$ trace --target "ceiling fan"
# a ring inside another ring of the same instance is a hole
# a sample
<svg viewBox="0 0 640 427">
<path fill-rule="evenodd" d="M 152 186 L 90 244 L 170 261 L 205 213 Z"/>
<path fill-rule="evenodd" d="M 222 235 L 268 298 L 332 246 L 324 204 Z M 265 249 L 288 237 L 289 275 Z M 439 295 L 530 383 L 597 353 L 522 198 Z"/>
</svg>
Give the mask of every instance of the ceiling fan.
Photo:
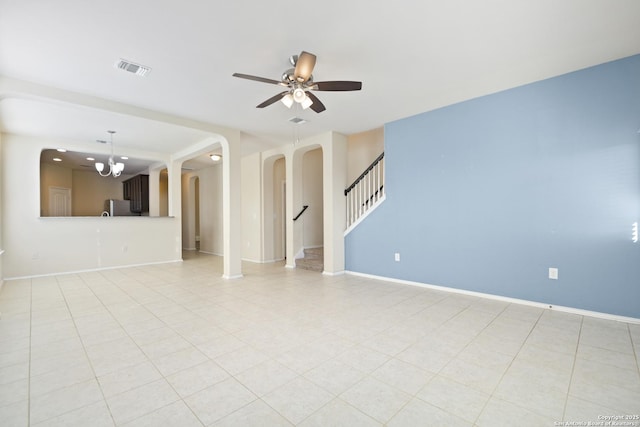
<svg viewBox="0 0 640 427">
<path fill-rule="evenodd" d="M 242 78 L 286 87 L 286 90 L 268 99 L 256 107 L 263 108 L 281 100 L 289 109 L 295 102 L 300 103 L 303 109 L 310 108 L 317 113 L 323 112 L 326 108 L 323 104 L 311 91 L 352 91 L 361 90 L 363 83 L 356 81 L 334 81 L 314 82 L 312 74 L 313 69 L 316 63 L 316 55 L 303 51 L 298 55 L 294 55 L 289 58 L 290 63 L 294 68 L 287 69 L 283 74 L 280 81 L 261 77 L 238 73 L 233 74 L 234 77 Z"/>
</svg>

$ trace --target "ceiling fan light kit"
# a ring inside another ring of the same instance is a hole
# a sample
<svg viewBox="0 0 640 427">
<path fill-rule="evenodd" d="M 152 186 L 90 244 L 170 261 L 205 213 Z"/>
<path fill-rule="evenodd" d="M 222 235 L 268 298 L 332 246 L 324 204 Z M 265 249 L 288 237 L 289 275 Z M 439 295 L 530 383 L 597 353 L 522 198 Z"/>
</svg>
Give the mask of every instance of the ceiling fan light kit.
<svg viewBox="0 0 640 427">
<path fill-rule="evenodd" d="M 316 55 L 303 51 L 298 55 L 293 55 L 289 59 L 294 68 L 287 70 L 283 73 L 280 81 L 256 76 L 238 73 L 233 74 L 234 77 L 242 78 L 286 87 L 288 90 L 272 97 L 258 105 L 257 108 L 262 108 L 271 105 L 279 100 L 288 108 L 291 108 L 295 102 L 300 104 L 303 109 L 310 108 L 317 113 L 324 111 L 327 107 L 310 91 L 352 91 L 361 90 L 363 83 L 356 81 L 336 81 L 314 82 L 312 73 L 316 63 Z"/>
<path fill-rule="evenodd" d="M 293 96 L 289 93 L 288 93 L 284 95 L 281 100 L 284 105 L 288 108 L 291 108 L 294 102 L 294 100 Z"/>
</svg>

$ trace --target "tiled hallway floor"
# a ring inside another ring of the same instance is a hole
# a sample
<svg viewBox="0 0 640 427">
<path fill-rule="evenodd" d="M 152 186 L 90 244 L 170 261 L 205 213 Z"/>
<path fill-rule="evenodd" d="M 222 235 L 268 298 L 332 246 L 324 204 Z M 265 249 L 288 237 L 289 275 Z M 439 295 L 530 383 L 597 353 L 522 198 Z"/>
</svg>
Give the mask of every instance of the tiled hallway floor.
<svg viewBox="0 0 640 427">
<path fill-rule="evenodd" d="M 345 275 L 332 277 L 313 272 L 286 269 L 281 265 L 244 264 L 244 279 L 221 280 L 221 258 L 210 256 L 191 256 L 185 262 L 6 282 L 0 296 L 0 425 L 9 426 L 313 426 L 555 426 L 561 421 L 598 421 L 599 416 L 640 415 L 640 326 Z"/>
</svg>

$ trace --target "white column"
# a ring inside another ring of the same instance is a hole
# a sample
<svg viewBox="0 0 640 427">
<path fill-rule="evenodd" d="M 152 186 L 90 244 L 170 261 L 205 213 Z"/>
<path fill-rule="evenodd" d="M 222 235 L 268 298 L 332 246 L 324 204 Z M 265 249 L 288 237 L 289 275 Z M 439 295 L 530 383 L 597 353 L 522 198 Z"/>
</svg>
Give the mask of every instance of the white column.
<svg viewBox="0 0 640 427">
<path fill-rule="evenodd" d="M 331 140 L 323 145 L 323 168 L 324 240 L 324 274 L 340 274 L 344 272 L 345 265 L 344 254 L 344 233 L 346 226 L 345 215 L 346 203 L 344 195 L 344 190 L 347 184 L 347 137 L 337 133 L 331 133 Z"/>
<path fill-rule="evenodd" d="M 291 268 L 295 268 L 295 257 L 303 246 L 303 232 L 302 221 L 293 221 L 293 217 L 302 209 L 303 178 L 302 173 L 302 159 L 304 154 L 304 150 L 295 151 L 292 149 L 287 152 L 285 158 L 286 180 L 286 213 L 285 217 L 286 223 L 286 267 Z"/>
<path fill-rule="evenodd" d="M 223 243 L 224 250 L 223 273 L 223 278 L 229 279 L 242 277 L 242 268 L 241 264 L 242 250 L 242 229 L 241 224 L 242 220 L 241 209 L 241 144 L 240 133 L 239 132 L 231 137 L 227 136 L 226 140 L 222 141 L 223 161 Z"/>
<path fill-rule="evenodd" d="M 159 201 L 160 199 L 159 195 L 160 191 L 159 184 L 160 173 L 160 169 L 149 169 L 149 216 L 159 216 L 160 214 Z"/>
<path fill-rule="evenodd" d="M 181 220 L 182 216 L 181 181 L 181 174 L 182 160 L 171 160 L 167 166 L 168 174 L 168 188 L 169 210 L 169 216 L 176 217 L 175 226 L 175 252 L 177 260 L 182 258 L 182 239 Z"/>
</svg>

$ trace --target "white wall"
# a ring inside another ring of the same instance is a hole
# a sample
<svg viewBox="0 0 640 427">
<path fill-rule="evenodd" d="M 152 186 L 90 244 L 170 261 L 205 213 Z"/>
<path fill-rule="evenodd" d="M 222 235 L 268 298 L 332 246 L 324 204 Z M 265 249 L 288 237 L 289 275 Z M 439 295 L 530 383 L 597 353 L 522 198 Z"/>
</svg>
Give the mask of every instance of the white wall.
<svg viewBox="0 0 640 427">
<path fill-rule="evenodd" d="M 2 226 L 3 220 L 2 206 L 4 202 L 3 195 L 3 184 L 4 168 L 0 168 L 0 289 L 1 291 L 4 276 L 3 271 L 3 253 L 4 251 Z M 0 165 L 4 164 L 3 163 L 3 135 L 4 134 L 0 133 Z"/>
<path fill-rule="evenodd" d="M 302 204 L 310 207 L 297 219 L 303 223 L 303 244 L 305 248 L 319 247 L 323 245 L 323 156 L 322 149 L 318 148 L 305 153 L 303 157 L 303 170 L 302 174 L 303 180 Z"/>
<path fill-rule="evenodd" d="M 362 133 L 354 134 L 348 136 L 347 167 L 347 176 L 348 184 L 352 183 L 384 150 L 384 128 L 377 128 Z"/>
<path fill-rule="evenodd" d="M 222 190 L 222 165 L 215 165 L 210 167 L 187 173 L 182 175 L 182 226 L 183 248 L 187 250 L 194 250 L 196 246 L 195 239 L 196 229 L 199 228 L 200 246 L 200 251 L 217 255 L 223 255 L 224 251 L 223 246 Z M 196 189 L 195 182 L 196 177 L 198 181 L 198 187 L 199 212 L 196 216 L 195 193 Z M 199 220 L 198 227 L 195 220 Z"/>
<path fill-rule="evenodd" d="M 204 252 L 220 255 L 224 255 L 223 238 L 223 211 L 222 188 L 222 165 L 217 165 L 199 171 L 198 175 L 200 178 L 199 184 L 200 198 L 200 250 Z"/>
<path fill-rule="evenodd" d="M 286 210 L 285 205 L 286 199 L 283 192 L 284 183 L 286 179 L 285 158 L 281 157 L 274 162 L 273 167 L 273 209 L 272 213 L 273 217 L 273 248 L 274 260 L 283 260 L 285 257 L 285 239 L 284 235 L 285 229 L 285 214 Z M 266 235 L 264 239 L 269 239 Z"/>
<path fill-rule="evenodd" d="M 120 266 L 173 261 L 181 259 L 180 244 L 180 223 L 178 218 L 121 217 L 88 217 L 40 218 L 40 153 L 43 148 L 63 146 L 80 151 L 84 148 L 81 143 L 70 141 L 52 141 L 47 139 L 3 134 L 2 141 L 3 154 L 1 161 L 2 180 L 1 197 L 2 236 L 5 252 L 3 256 L 3 278 L 9 278 L 50 274 Z M 149 158 L 168 161 L 154 153 L 148 153 Z"/>
<path fill-rule="evenodd" d="M 261 241 L 262 231 L 262 217 L 261 213 L 262 209 L 261 188 L 262 164 L 262 157 L 260 153 L 256 153 L 243 157 L 241 162 L 242 172 L 241 182 L 242 206 L 242 242 L 243 240 L 242 255 L 243 259 L 255 262 L 262 262 L 263 258 Z"/>
</svg>

